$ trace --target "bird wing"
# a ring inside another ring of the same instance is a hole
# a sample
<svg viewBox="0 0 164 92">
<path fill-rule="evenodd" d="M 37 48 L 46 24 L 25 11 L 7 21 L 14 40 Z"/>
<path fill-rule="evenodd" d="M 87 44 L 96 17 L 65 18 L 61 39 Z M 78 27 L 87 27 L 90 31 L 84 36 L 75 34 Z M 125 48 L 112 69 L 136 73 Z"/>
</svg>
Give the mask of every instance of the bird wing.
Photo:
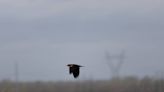
<svg viewBox="0 0 164 92">
<path fill-rule="evenodd" d="M 73 73 L 74 78 L 77 78 L 79 75 L 79 71 L 80 73 L 79 68 L 80 67 L 72 67 Z"/>
<path fill-rule="evenodd" d="M 73 67 L 70 67 L 69 72 L 70 74 L 73 73 Z"/>
</svg>

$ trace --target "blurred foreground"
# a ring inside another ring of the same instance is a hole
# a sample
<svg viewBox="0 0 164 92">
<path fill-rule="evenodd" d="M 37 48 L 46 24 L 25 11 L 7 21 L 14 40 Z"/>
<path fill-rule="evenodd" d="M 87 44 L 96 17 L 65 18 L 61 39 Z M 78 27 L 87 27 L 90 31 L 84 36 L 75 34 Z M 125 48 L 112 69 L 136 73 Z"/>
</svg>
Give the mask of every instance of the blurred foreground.
<svg viewBox="0 0 164 92">
<path fill-rule="evenodd" d="M 114 78 L 110 80 L 83 80 L 71 81 L 67 81 L 49 82 L 38 81 L 32 82 L 20 82 L 17 84 L 14 82 L 8 80 L 4 80 L 0 82 L 0 92 L 164 92 L 164 79 L 158 79 L 146 77 L 141 79 L 134 77 L 128 77 L 124 78 Z"/>
</svg>

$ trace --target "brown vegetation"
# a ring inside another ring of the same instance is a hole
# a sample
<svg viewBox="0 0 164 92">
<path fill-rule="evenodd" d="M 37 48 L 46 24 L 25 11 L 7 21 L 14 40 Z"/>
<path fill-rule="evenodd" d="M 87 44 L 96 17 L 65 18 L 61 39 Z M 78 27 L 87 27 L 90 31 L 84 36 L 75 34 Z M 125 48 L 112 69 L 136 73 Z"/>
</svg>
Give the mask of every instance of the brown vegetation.
<svg viewBox="0 0 164 92">
<path fill-rule="evenodd" d="M 45 82 L 41 81 L 33 82 L 20 82 L 19 85 L 19 92 L 164 92 L 164 79 L 155 79 L 147 77 L 140 79 L 139 79 L 135 77 L 127 77 L 125 78 L 120 78 L 108 80 L 89 80 L 73 82 L 74 81 L 69 81 L 51 82 Z M 0 92 L 15 92 L 15 87 L 16 87 L 14 82 L 6 80 L 4 80 L 0 82 Z"/>
</svg>

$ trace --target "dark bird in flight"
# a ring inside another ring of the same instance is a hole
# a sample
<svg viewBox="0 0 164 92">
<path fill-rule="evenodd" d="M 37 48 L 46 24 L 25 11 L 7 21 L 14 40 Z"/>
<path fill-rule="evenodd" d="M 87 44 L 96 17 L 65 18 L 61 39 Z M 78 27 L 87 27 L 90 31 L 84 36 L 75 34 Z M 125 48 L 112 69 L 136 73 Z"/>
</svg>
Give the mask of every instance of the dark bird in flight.
<svg viewBox="0 0 164 92">
<path fill-rule="evenodd" d="M 80 71 L 80 67 L 84 67 L 83 66 L 75 64 L 69 64 L 67 65 L 69 68 L 69 73 L 72 74 L 73 73 L 74 78 L 77 78 L 79 75 Z"/>
</svg>

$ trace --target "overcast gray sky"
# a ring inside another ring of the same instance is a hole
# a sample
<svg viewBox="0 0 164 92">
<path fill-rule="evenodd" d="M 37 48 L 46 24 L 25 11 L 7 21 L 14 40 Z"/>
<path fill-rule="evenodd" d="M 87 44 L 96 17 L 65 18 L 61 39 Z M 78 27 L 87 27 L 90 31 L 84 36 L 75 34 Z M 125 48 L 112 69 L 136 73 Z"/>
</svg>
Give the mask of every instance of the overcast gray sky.
<svg viewBox="0 0 164 92">
<path fill-rule="evenodd" d="M 125 61 L 121 69 L 120 73 L 122 76 L 131 75 L 143 76 L 148 75 L 153 76 L 155 72 L 164 71 L 164 1 L 162 0 L 0 0 L 0 79 L 14 79 L 14 61 L 19 63 L 19 73 L 20 80 L 71 80 L 74 78 L 68 74 L 68 68 L 65 66 L 69 63 L 74 63 L 84 65 L 85 67 L 81 69 L 81 73 L 79 79 L 85 79 L 89 78 L 98 79 L 106 79 L 112 76 L 111 75 L 104 52 L 107 51 L 112 55 L 120 54 L 123 49 L 125 52 Z M 116 60 L 112 62 L 117 62 Z"/>
</svg>

